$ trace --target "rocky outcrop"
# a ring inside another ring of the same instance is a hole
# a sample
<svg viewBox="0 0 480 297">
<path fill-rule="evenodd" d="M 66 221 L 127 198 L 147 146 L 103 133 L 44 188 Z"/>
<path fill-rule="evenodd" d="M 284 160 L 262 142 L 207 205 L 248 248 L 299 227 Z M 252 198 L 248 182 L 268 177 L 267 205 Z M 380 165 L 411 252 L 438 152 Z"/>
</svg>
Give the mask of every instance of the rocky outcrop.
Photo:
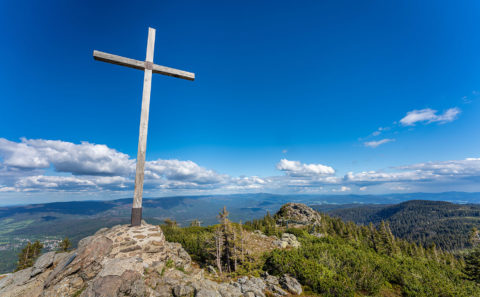
<svg viewBox="0 0 480 297">
<path fill-rule="evenodd" d="M 286 274 L 282 276 L 279 281 L 282 287 L 291 293 L 294 294 L 300 295 L 302 292 L 303 291 L 300 283 L 294 278 Z"/>
<path fill-rule="evenodd" d="M 51 266 L 52 265 L 55 258 L 55 253 L 56 252 L 53 251 L 46 253 L 39 257 L 35 263 L 32 270 L 31 275 L 32 277 L 37 275 L 43 272 L 47 268 Z"/>
<path fill-rule="evenodd" d="M 287 203 L 281 207 L 279 211 L 275 215 L 275 219 L 277 224 L 284 226 L 288 225 L 292 227 L 300 225 L 300 226 L 311 225 L 321 225 L 321 218 L 320 214 L 316 211 L 309 207 L 304 204 L 298 203 Z"/>
<path fill-rule="evenodd" d="M 278 248 L 286 248 L 290 247 L 292 248 L 296 248 L 300 247 L 300 242 L 299 242 L 294 234 L 287 233 L 283 233 L 281 239 L 275 240 L 274 243 Z"/>
<path fill-rule="evenodd" d="M 46 253 L 37 260 L 33 267 L 11 274 L 0 280 L 0 297 L 29 296 L 33 297 L 74 296 L 84 297 L 115 296 L 152 296 L 161 297 L 165 296 L 184 297 L 237 297 L 242 296 L 265 297 L 267 292 L 272 296 L 285 296 L 289 293 L 296 294 L 298 288 L 289 276 L 276 277 L 267 275 L 262 278 L 244 277 L 237 280 L 223 283 L 211 280 L 205 275 L 204 270 L 191 265 L 191 258 L 179 244 L 166 241 L 160 227 L 142 223 L 141 226 L 133 227 L 121 225 L 108 229 L 101 229 L 94 235 L 80 240 L 77 250 L 67 253 Z"/>
</svg>

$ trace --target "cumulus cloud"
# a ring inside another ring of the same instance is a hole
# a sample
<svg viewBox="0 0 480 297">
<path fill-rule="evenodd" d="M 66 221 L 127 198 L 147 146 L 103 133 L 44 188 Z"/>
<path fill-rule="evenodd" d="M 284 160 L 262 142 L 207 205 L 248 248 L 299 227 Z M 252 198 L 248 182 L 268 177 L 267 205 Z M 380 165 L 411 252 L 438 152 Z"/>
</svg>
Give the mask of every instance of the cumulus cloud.
<svg viewBox="0 0 480 297">
<path fill-rule="evenodd" d="M 375 148 L 381 145 L 386 143 L 395 141 L 395 139 L 391 139 L 385 138 L 387 139 L 384 139 L 376 141 L 372 141 L 364 142 L 364 146 L 368 147 Z"/>
<path fill-rule="evenodd" d="M 455 107 L 456 108 L 451 108 L 447 110 L 442 114 L 437 114 L 439 111 L 428 108 L 419 110 L 415 110 L 407 112 L 406 116 L 401 119 L 400 122 L 403 126 L 413 126 L 417 123 L 422 122 L 427 124 L 435 122 L 442 123 L 446 123 L 455 120 L 460 113 L 461 112 L 459 108 Z"/>
<path fill-rule="evenodd" d="M 455 160 L 419 163 L 372 171 L 349 172 L 338 176 L 332 166 L 321 164 L 311 164 L 285 159 L 281 159 L 276 165 L 277 171 L 284 173 L 266 177 L 252 176 L 233 176 L 219 173 L 188 160 L 156 160 L 146 162 L 144 190 L 151 193 L 235 193 L 244 191 L 265 192 L 297 193 L 340 192 L 360 191 L 366 193 L 371 193 L 377 190 L 392 191 L 434 190 L 447 185 L 453 186 L 450 190 L 459 190 L 458 185 L 480 185 L 480 158 L 468 158 L 461 160 Z M 84 142 L 77 144 L 62 141 L 32 140 L 22 139 L 19 143 L 0 138 L 0 193 L 17 192 L 64 192 L 101 193 L 105 191 L 118 192 L 132 191 L 134 186 L 135 160 L 131 157 L 106 146 Z"/>
<path fill-rule="evenodd" d="M 103 145 L 82 142 L 78 144 L 69 142 L 38 139 L 21 139 L 20 143 L 0 138 L 0 160 L 4 160 L 0 165 L 0 188 L 2 192 L 13 191 L 91 191 L 119 191 L 132 190 L 134 185 L 135 160 L 128 155 Z M 258 177 L 231 177 L 200 166 L 193 161 L 171 160 L 146 161 L 144 188 L 149 189 L 157 189 L 170 190 L 189 189 L 202 190 L 227 189 L 244 190 L 261 188 L 268 182 Z M 45 171 L 51 167 L 61 175 L 45 175 Z"/>
<path fill-rule="evenodd" d="M 20 143 L 9 141 L 0 137 L 0 155 L 3 159 L 5 165 L 15 168 L 28 169 L 34 169 L 47 168 L 53 165 L 56 171 L 72 173 L 74 175 L 103 175 L 108 176 L 128 174 L 134 170 L 134 161 L 130 159 L 128 155 L 119 152 L 104 145 L 92 144 L 85 141 L 80 144 L 76 144 L 69 142 L 39 139 L 29 140 L 22 138 Z"/>
<path fill-rule="evenodd" d="M 257 190 L 262 189 L 272 181 L 269 179 L 265 179 L 255 176 L 251 176 L 253 177 L 242 177 L 232 178 L 230 182 L 226 187 L 226 189 L 233 190 Z"/>
<path fill-rule="evenodd" d="M 311 176 L 326 175 L 331 175 L 335 173 L 335 171 L 332 167 L 320 164 L 305 164 L 298 161 L 291 161 L 286 159 L 282 159 L 277 165 L 277 169 L 286 173 L 287 175 L 297 177 Z"/>
<path fill-rule="evenodd" d="M 202 167 L 191 161 L 183 161 L 172 159 L 174 160 L 161 160 L 151 161 L 146 163 L 146 175 L 152 178 L 157 179 L 164 177 L 169 180 L 184 181 L 193 182 L 199 184 L 213 184 L 222 182 L 228 177 L 225 175 L 220 175 L 213 171 Z"/>
<path fill-rule="evenodd" d="M 305 174 L 289 174 L 289 172 L 297 172 L 306 165 L 297 161 L 293 164 L 286 162 L 280 162 L 276 167 L 283 172 L 288 167 L 287 176 L 271 178 L 270 186 L 281 187 L 287 187 L 291 189 L 321 189 L 325 187 L 329 188 L 334 192 L 344 192 L 351 191 L 353 186 L 357 187 L 358 191 L 370 191 L 381 188 L 384 191 L 402 191 L 414 189 L 429 189 L 435 191 L 439 186 L 452 185 L 477 184 L 480 180 L 480 158 L 469 158 L 462 160 L 457 160 L 421 163 L 391 168 L 387 170 L 370 171 L 350 172 L 346 173 L 343 177 L 339 177 L 332 174 L 326 176 L 321 172 Z"/>
<path fill-rule="evenodd" d="M 46 168 L 50 166 L 50 163 L 47 157 L 38 152 L 36 149 L 30 146 L 25 143 L 18 143 L 7 140 L 3 138 L 0 138 L 0 156 L 4 159 L 3 164 L 7 166 L 23 169 L 31 169 Z"/>
</svg>

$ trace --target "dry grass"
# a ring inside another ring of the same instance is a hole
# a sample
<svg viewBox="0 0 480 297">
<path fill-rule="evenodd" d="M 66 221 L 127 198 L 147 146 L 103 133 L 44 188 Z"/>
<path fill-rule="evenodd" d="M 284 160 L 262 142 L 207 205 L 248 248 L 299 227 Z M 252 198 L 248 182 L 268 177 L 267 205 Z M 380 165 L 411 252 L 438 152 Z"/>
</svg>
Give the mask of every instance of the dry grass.
<svg viewBox="0 0 480 297">
<path fill-rule="evenodd" d="M 246 253 L 249 255 L 255 256 L 263 254 L 265 252 L 270 251 L 277 248 L 273 242 L 278 239 L 273 236 L 266 237 L 250 232 L 244 232 L 243 234 L 245 242 L 246 249 Z"/>
</svg>

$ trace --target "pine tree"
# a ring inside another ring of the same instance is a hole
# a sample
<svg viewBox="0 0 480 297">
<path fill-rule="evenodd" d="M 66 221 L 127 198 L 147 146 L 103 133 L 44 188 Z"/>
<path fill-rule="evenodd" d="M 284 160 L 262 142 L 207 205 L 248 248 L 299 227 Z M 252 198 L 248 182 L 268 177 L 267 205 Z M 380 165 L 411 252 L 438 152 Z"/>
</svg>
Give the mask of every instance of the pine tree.
<svg viewBox="0 0 480 297">
<path fill-rule="evenodd" d="M 34 263 L 40 254 L 40 253 L 43 248 L 43 244 L 38 241 L 38 240 L 33 243 L 29 242 L 27 244 L 18 255 L 18 260 L 17 267 L 15 271 L 17 271 L 33 266 Z"/>
<path fill-rule="evenodd" d="M 439 259 L 438 254 L 437 248 L 435 243 L 432 242 L 429 246 L 427 252 L 428 256 L 432 259 L 438 262 Z"/>
<path fill-rule="evenodd" d="M 68 237 L 65 237 L 59 245 L 59 250 L 63 252 L 67 252 L 71 247 L 71 243 Z"/>
<path fill-rule="evenodd" d="M 216 250 L 215 255 L 217 267 L 219 267 L 220 273 L 222 270 L 229 272 L 236 271 L 238 267 L 239 242 L 243 246 L 243 236 L 238 237 L 237 231 L 235 227 L 228 218 L 229 213 L 225 206 L 222 211 L 219 213 L 218 217 L 220 224 L 215 231 L 215 238 Z M 239 231 L 242 233 L 244 231 Z"/>
<path fill-rule="evenodd" d="M 480 244 L 476 245 L 474 249 L 465 257 L 465 266 L 464 271 L 468 278 L 477 282 L 480 283 Z"/>
<path fill-rule="evenodd" d="M 380 249 L 379 244 L 377 233 L 377 231 L 373 225 L 374 224 L 370 222 L 368 228 L 369 228 L 369 232 L 370 246 L 377 252 L 379 252 Z"/>
<path fill-rule="evenodd" d="M 470 242 L 474 247 L 472 251 L 467 255 L 466 255 L 464 260 L 465 262 L 464 271 L 468 278 L 477 282 L 480 283 L 480 240 L 479 231 L 475 228 L 473 228 L 470 237 Z"/>
<path fill-rule="evenodd" d="M 470 237 L 469 239 L 470 243 L 474 246 L 476 246 L 480 244 L 480 233 L 478 229 L 474 227 L 470 233 Z"/>
<path fill-rule="evenodd" d="M 168 218 L 164 220 L 164 222 L 168 227 L 172 227 L 173 228 L 178 227 L 178 225 L 176 221 L 174 220 L 172 220 Z"/>
<path fill-rule="evenodd" d="M 390 255 L 391 253 L 390 237 L 387 230 L 385 222 L 382 220 L 380 225 L 378 229 L 378 234 L 376 240 L 377 251 L 384 254 Z"/>
</svg>

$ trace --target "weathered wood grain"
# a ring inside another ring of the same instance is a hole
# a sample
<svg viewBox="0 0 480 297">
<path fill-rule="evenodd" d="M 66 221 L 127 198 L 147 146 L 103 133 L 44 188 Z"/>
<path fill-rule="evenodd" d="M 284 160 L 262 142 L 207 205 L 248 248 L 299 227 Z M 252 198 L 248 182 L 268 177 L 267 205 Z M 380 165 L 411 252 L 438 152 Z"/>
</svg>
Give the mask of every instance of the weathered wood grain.
<svg viewBox="0 0 480 297">
<path fill-rule="evenodd" d="M 174 77 L 188 80 L 193 81 L 195 80 L 195 74 L 190 72 L 179 70 L 172 68 L 155 64 L 153 66 L 153 73 L 161 74 Z"/>
<path fill-rule="evenodd" d="M 145 62 L 120 56 L 107 53 L 95 50 L 94 49 L 93 56 L 95 60 L 96 60 L 105 62 L 118 65 L 124 66 L 141 70 L 145 70 Z"/>
<path fill-rule="evenodd" d="M 142 203 L 143 187 L 145 162 L 147 139 L 149 112 L 151 86 L 152 70 L 148 69 L 145 69 L 143 90 L 141 114 L 139 136 L 137 158 L 135 184 L 134 195 L 133 208 L 142 208 Z M 155 29 L 149 28 L 146 57 L 146 62 L 153 62 L 155 35 Z M 134 226 L 136 222 L 132 222 Z"/>
<path fill-rule="evenodd" d="M 100 61 L 132 68 L 142 70 L 146 70 L 146 62 L 128 58 L 99 51 L 94 50 L 93 55 L 94 59 Z M 193 73 L 168 67 L 155 64 L 153 64 L 152 69 L 153 73 L 161 74 L 174 77 L 193 81 L 195 78 L 195 74 Z"/>
</svg>

